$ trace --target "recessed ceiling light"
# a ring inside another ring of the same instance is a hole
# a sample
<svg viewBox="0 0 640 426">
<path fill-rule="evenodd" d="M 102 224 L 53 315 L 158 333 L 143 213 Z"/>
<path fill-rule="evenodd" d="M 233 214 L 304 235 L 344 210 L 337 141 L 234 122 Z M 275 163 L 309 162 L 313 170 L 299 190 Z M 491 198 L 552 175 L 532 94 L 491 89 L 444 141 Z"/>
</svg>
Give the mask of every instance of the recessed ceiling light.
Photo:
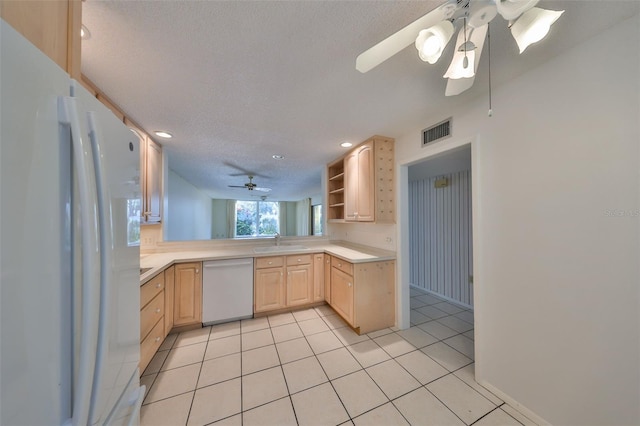
<svg viewBox="0 0 640 426">
<path fill-rule="evenodd" d="M 158 136 L 160 137 L 169 139 L 173 137 L 172 134 L 169 133 L 165 131 L 155 131 L 154 133 Z"/>
<path fill-rule="evenodd" d="M 81 24 L 81 39 L 86 40 L 90 39 L 91 38 L 91 34 L 87 27 L 83 24 L 82 26 Z"/>
<path fill-rule="evenodd" d="M 347 148 L 352 146 L 352 143 L 348 142 L 343 142 L 339 145 L 342 147 Z"/>
<path fill-rule="evenodd" d="M 271 157 L 274 159 L 279 160 L 283 160 L 285 157 L 282 155 L 281 155 L 276 154 Z"/>
</svg>

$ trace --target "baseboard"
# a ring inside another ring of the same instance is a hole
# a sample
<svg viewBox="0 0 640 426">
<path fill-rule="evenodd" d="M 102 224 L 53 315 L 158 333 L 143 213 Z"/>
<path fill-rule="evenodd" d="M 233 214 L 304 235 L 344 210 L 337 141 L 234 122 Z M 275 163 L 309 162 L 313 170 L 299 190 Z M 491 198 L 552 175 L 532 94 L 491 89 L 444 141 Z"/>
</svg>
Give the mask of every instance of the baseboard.
<svg viewBox="0 0 640 426">
<path fill-rule="evenodd" d="M 477 381 L 476 377 L 476 381 L 482 386 L 488 390 L 506 403 L 514 408 L 518 411 L 523 415 L 528 418 L 535 423 L 539 425 L 551 425 L 551 423 L 547 421 L 532 411 L 497 388 L 490 384 L 485 381 Z"/>
<path fill-rule="evenodd" d="M 472 310 L 474 309 L 473 306 L 463 303 L 459 301 L 443 295 L 421 287 L 415 285 L 410 283 L 410 288 L 414 288 L 421 291 L 425 292 L 425 293 L 433 295 L 450 302 L 460 306 L 465 307 Z"/>
</svg>

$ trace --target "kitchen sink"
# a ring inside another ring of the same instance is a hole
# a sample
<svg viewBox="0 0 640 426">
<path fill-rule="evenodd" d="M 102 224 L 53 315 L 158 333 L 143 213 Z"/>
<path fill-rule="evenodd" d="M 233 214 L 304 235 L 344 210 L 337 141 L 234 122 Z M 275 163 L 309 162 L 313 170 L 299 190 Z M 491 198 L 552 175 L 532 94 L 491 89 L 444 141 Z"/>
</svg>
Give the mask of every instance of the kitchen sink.
<svg viewBox="0 0 640 426">
<path fill-rule="evenodd" d="M 153 268 L 149 267 L 147 268 L 140 268 L 140 275 L 142 275 Z"/>
<path fill-rule="evenodd" d="M 295 251 L 308 250 L 308 247 L 300 245 L 279 245 L 281 246 L 258 247 L 254 248 L 254 253 L 267 253 L 284 252 Z"/>
</svg>

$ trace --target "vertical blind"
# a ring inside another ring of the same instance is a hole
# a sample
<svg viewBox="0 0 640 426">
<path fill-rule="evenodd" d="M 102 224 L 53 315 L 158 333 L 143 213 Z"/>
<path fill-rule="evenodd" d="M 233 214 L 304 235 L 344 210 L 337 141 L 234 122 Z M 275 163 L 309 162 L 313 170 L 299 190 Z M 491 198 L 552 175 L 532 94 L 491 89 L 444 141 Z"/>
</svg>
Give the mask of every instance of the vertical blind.
<svg viewBox="0 0 640 426">
<path fill-rule="evenodd" d="M 471 186 L 470 170 L 409 182 L 410 264 L 410 276 L 411 284 L 442 295 L 466 305 L 473 306 L 473 293 L 469 278 L 472 273 L 472 239 Z M 444 177 L 449 180 L 449 185 L 443 188 L 434 188 L 435 181 Z"/>
</svg>

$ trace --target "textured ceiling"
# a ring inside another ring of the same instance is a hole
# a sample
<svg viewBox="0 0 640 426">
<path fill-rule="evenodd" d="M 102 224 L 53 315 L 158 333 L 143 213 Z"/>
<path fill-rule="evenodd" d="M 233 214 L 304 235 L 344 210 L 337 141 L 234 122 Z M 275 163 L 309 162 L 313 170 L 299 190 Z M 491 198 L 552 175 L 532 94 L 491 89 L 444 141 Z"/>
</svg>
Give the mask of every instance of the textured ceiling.
<svg viewBox="0 0 640 426">
<path fill-rule="evenodd" d="M 174 134 L 172 141 L 160 140 L 169 159 L 169 167 L 188 181 L 216 198 L 248 198 L 248 190 L 227 188 L 245 183 L 248 172 L 254 173 L 257 185 L 272 188 L 271 200 L 296 200 L 321 193 L 320 174 L 325 164 L 345 153 L 338 143 L 347 140 L 356 144 L 375 134 L 398 137 L 413 128 L 432 124 L 442 106 L 457 106 L 471 98 L 486 95 L 488 84 L 486 46 L 474 87 L 458 97 L 444 98 L 446 81 L 442 78 L 453 52 L 449 45 L 438 64 L 431 66 L 419 60 L 415 48 L 409 47 L 364 75 L 355 70 L 356 55 L 438 6 L 442 1 L 114 1 L 89 0 L 83 3 L 83 21 L 93 36 L 82 44 L 82 72 L 147 131 L 166 130 Z M 570 47 L 638 11 L 640 2 L 634 1 L 540 1 L 540 7 L 566 10 L 547 38 L 520 55 L 503 19 L 498 16 L 491 27 L 493 85 L 498 85 L 555 56 Z M 274 153 L 285 156 L 285 160 L 273 160 Z M 505 106 L 493 105 L 496 113 Z"/>
</svg>

